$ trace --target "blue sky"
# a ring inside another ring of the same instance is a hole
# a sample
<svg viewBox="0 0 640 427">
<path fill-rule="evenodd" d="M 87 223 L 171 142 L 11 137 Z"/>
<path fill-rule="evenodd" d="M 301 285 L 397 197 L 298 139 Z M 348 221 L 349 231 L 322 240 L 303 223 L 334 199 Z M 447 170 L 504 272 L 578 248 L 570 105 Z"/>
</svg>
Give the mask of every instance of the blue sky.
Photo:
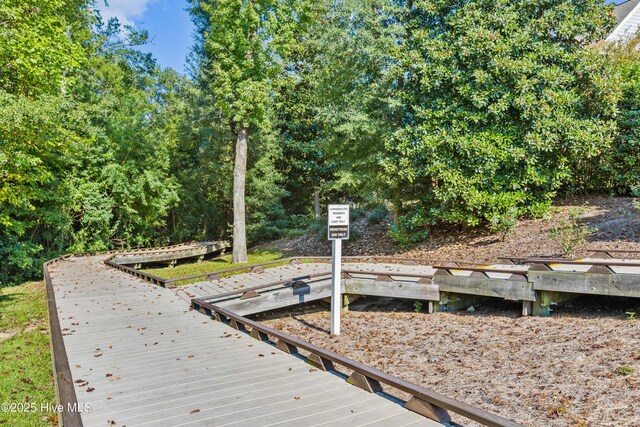
<svg viewBox="0 0 640 427">
<path fill-rule="evenodd" d="M 162 67 L 171 67 L 180 72 L 185 72 L 184 66 L 186 56 L 192 43 L 193 26 L 186 10 L 187 2 L 182 0 L 108 0 L 108 8 L 103 0 L 97 0 L 97 6 L 105 20 L 115 16 L 124 24 L 135 25 L 148 31 L 153 42 L 139 50 L 152 53 Z"/>
<path fill-rule="evenodd" d="M 180 72 L 185 72 L 185 59 L 191 45 L 193 28 L 189 15 L 185 10 L 187 3 L 183 0 L 108 0 L 109 7 L 105 6 L 104 0 L 97 0 L 98 6 L 105 20 L 115 16 L 124 24 L 134 24 L 148 31 L 152 40 L 151 44 L 140 49 L 146 52 L 151 52 L 162 67 L 171 67 Z M 606 3 L 620 3 L 624 0 L 607 0 Z"/>
</svg>

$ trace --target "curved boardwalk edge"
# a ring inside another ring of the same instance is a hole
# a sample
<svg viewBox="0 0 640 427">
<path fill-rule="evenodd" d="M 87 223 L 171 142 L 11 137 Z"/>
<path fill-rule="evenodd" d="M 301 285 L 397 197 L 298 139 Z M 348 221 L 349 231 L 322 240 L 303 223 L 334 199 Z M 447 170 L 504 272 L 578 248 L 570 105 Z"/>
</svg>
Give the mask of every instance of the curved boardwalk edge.
<svg viewBox="0 0 640 427">
<path fill-rule="evenodd" d="M 62 408 L 59 414 L 59 424 L 68 427 L 79 427 L 83 426 L 81 415 L 78 411 L 73 409 L 78 407 L 78 403 L 69 363 L 63 339 L 62 332 L 58 315 L 54 291 L 49 270 L 49 266 L 54 264 L 69 257 L 69 254 L 49 261 L 43 264 L 43 268 L 47 297 L 47 305 L 51 338 L 51 348 L 54 384 L 57 404 Z"/>
</svg>

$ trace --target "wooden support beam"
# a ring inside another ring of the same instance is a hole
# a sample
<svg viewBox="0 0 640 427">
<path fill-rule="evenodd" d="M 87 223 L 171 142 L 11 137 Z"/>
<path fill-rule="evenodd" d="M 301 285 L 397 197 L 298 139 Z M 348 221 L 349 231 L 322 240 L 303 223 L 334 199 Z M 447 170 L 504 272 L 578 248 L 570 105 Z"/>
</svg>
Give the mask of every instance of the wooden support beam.
<svg viewBox="0 0 640 427">
<path fill-rule="evenodd" d="M 439 300 L 440 297 L 437 285 L 402 281 L 389 282 L 366 279 L 353 278 L 349 280 L 344 280 L 344 293 L 352 295 L 362 295 L 423 300 Z"/>
<path fill-rule="evenodd" d="M 522 301 L 522 316 L 531 316 L 533 312 L 533 308 L 534 302 L 530 301 Z"/>
<path fill-rule="evenodd" d="M 531 263 L 529 269 L 530 272 L 535 271 L 551 271 L 551 269 L 546 265 L 542 263 Z"/>
<path fill-rule="evenodd" d="M 452 274 L 449 270 L 445 269 L 437 269 L 433 275 L 434 277 L 437 276 L 452 276 Z"/>
<path fill-rule="evenodd" d="M 419 414 L 435 421 L 442 423 L 447 424 L 451 423 L 451 418 L 448 412 L 443 408 L 434 405 L 415 396 L 414 395 L 411 399 L 405 403 L 405 408 L 411 411 Z"/>
<path fill-rule="evenodd" d="M 527 275 L 536 291 L 553 291 L 565 293 L 614 296 L 619 297 L 625 297 L 640 298 L 640 275 L 634 274 L 600 274 L 569 272 L 534 272 Z"/>
<path fill-rule="evenodd" d="M 311 352 L 307 358 L 307 363 L 323 371 L 330 371 L 334 370 L 333 362 L 327 359 L 321 357 Z"/>
<path fill-rule="evenodd" d="M 261 296 L 260 295 L 257 291 L 253 290 L 254 291 L 248 291 L 243 293 L 240 297 L 241 301 L 242 300 L 253 298 Z"/>
<path fill-rule="evenodd" d="M 276 345 L 276 348 L 288 354 L 290 354 L 294 355 L 298 354 L 298 351 L 297 347 L 282 340 L 279 340 Z"/>
<path fill-rule="evenodd" d="M 378 381 L 367 377 L 357 372 L 353 372 L 347 379 L 347 382 L 360 388 L 371 393 L 377 393 L 382 391 L 382 387 Z"/>
<path fill-rule="evenodd" d="M 531 301 L 535 300 L 535 295 L 533 291 L 533 284 L 529 282 L 520 275 L 511 275 L 517 277 L 517 280 L 501 279 L 483 277 L 449 276 L 434 276 L 433 281 L 439 288 L 440 292 L 446 292 L 488 297 L 494 297 L 517 301 L 521 300 L 526 301 Z"/>
<path fill-rule="evenodd" d="M 588 269 L 586 273 L 597 274 L 615 274 L 611 269 L 611 268 L 605 265 L 595 265 Z"/>
<path fill-rule="evenodd" d="M 231 319 L 229 323 L 229 326 L 234 329 L 241 331 L 247 331 L 246 326 L 242 323 L 236 321 L 235 319 Z"/>
<path fill-rule="evenodd" d="M 252 329 L 250 333 L 250 336 L 260 341 L 268 341 L 268 335 L 256 329 Z"/>
<path fill-rule="evenodd" d="M 342 305 L 341 307 L 342 311 L 349 311 L 349 304 L 360 298 L 360 295 L 359 295 L 342 294 Z"/>
<path fill-rule="evenodd" d="M 536 291 L 536 301 L 533 302 L 532 314 L 533 316 L 546 317 L 550 316 L 552 311 L 552 306 L 557 305 L 576 298 L 580 296 L 579 294 L 553 291 Z"/>
</svg>

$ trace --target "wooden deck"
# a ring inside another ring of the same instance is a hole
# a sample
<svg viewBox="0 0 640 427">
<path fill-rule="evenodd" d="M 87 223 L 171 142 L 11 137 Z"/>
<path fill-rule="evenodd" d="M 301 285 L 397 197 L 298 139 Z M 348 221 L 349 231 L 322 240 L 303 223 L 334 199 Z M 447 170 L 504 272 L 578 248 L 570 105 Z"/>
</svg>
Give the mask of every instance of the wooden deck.
<svg viewBox="0 0 640 427">
<path fill-rule="evenodd" d="M 491 297 L 521 302 L 523 315 L 549 316 L 555 304 L 580 295 L 598 295 L 640 298 L 640 264 L 639 259 L 585 258 L 576 260 L 531 260 L 530 264 L 499 264 L 466 266 L 405 264 L 384 262 L 344 262 L 343 269 L 342 293 L 351 297 L 361 295 L 391 297 L 427 301 L 429 312 L 463 309 L 486 298 Z M 243 316 L 326 298 L 331 295 L 330 264 L 312 261 L 262 269 L 229 277 L 213 276 L 192 284 L 174 288 L 175 293 L 186 301 L 197 300 L 210 303 Z"/>
<path fill-rule="evenodd" d="M 128 265 L 140 268 L 142 264 L 157 263 L 166 263 L 173 266 L 177 260 L 194 259 L 202 260 L 206 257 L 218 255 L 231 247 L 230 243 L 225 241 L 219 241 L 217 242 L 197 242 L 156 249 L 148 249 L 119 253 L 113 257 L 114 261 L 121 265 Z"/>
<path fill-rule="evenodd" d="M 268 425 L 405 426 L 413 425 L 436 426 L 442 425 L 405 409 L 397 403 L 350 385 L 336 375 L 315 369 L 299 359 L 191 310 L 186 302 L 171 290 L 158 287 L 106 266 L 102 262 L 106 256 L 65 259 L 51 267 L 51 277 L 63 341 L 79 405 L 89 404 L 92 410 L 82 413 L 82 423 L 87 426 L 116 426 L 235 425 L 258 426 Z M 289 273 L 265 270 L 263 277 L 274 279 Z M 224 285 L 231 289 L 241 285 L 229 279 Z M 262 281 L 248 275 L 245 283 L 257 283 Z M 327 265 L 316 265 L 315 269 L 326 269 Z M 289 272 L 300 271 L 296 265 Z"/>
</svg>

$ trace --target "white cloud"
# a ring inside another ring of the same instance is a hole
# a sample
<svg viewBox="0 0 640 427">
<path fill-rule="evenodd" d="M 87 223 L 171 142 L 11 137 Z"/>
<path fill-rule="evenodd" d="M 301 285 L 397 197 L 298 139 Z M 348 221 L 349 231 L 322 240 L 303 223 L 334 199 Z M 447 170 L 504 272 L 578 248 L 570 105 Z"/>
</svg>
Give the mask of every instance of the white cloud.
<svg viewBox="0 0 640 427">
<path fill-rule="evenodd" d="M 149 3 L 151 3 L 156 0 L 107 0 L 108 4 L 108 8 L 105 4 L 104 0 L 98 0 L 97 6 L 105 23 L 112 17 L 116 17 L 122 25 L 134 25 L 135 18 L 143 17 Z"/>
</svg>

